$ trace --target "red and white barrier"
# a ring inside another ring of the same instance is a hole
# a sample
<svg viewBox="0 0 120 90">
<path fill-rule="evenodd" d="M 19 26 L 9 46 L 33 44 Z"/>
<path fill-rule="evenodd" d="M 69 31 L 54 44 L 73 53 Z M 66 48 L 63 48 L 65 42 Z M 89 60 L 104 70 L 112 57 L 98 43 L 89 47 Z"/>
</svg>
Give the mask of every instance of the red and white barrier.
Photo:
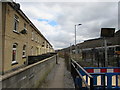
<svg viewBox="0 0 120 90">
<path fill-rule="evenodd" d="M 120 68 L 115 68 L 113 69 L 84 69 L 89 73 L 120 73 Z"/>
</svg>

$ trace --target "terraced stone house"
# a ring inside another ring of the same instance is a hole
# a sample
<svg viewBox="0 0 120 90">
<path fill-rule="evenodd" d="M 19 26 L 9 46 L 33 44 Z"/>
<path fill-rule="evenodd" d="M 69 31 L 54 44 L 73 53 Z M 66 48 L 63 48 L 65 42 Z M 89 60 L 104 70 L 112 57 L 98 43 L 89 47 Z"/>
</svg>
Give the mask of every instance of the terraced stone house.
<svg viewBox="0 0 120 90">
<path fill-rule="evenodd" d="M 53 46 L 49 43 L 49 42 L 41 33 L 29 19 L 23 12 L 20 8 L 20 5 L 14 2 L 0 2 L 0 62 L 0 73 L 3 74 L 10 71 L 23 66 L 27 65 L 27 62 L 28 56 L 37 55 L 35 56 L 43 54 L 50 52 L 54 52 Z"/>
</svg>

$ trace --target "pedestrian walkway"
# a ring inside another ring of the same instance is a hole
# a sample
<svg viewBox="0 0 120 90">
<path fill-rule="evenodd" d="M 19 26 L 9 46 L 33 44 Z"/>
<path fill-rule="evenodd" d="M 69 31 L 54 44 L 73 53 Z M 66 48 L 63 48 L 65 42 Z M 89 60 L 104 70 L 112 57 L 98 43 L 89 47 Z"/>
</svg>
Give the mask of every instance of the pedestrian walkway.
<svg viewBox="0 0 120 90">
<path fill-rule="evenodd" d="M 63 58 L 59 58 L 58 60 L 58 64 L 56 64 L 54 68 L 50 73 L 41 87 L 42 88 L 74 88 L 74 85 L 73 80 L 69 71 L 67 71 L 64 60 Z"/>
</svg>

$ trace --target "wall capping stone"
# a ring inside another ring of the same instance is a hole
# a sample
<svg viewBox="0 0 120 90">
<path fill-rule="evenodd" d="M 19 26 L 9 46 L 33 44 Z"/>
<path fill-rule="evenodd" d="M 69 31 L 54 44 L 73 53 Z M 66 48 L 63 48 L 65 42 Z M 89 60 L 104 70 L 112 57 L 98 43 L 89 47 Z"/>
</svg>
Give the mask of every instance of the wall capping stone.
<svg viewBox="0 0 120 90">
<path fill-rule="evenodd" d="M 0 77 L 0 81 L 2 81 L 6 79 L 10 78 L 10 77 L 20 73 L 21 72 L 22 72 L 37 65 L 39 64 L 43 64 L 42 63 L 52 59 L 52 58 L 56 56 L 55 54 L 54 56 L 50 57 L 38 62 L 27 66 L 23 68 L 21 68 L 15 71 L 8 73 L 4 74 L 6 75 L 1 75 Z"/>
</svg>

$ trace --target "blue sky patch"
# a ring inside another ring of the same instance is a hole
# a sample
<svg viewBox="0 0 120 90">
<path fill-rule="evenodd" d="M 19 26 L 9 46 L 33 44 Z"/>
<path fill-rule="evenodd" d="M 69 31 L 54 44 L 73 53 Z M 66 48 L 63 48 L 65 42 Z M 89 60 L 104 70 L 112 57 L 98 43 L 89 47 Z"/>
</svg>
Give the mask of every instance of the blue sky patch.
<svg viewBox="0 0 120 90">
<path fill-rule="evenodd" d="M 52 20 L 53 21 L 50 21 L 47 23 L 51 25 L 54 26 L 58 25 L 56 21 Z"/>
<path fill-rule="evenodd" d="M 46 19 L 38 19 L 38 21 L 44 21 L 48 22 L 48 20 Z"/>
<path fill-rule="evenodd" d="M 58 23 L 56 21 L 52 20 L 42 19 L 38 19 L 38 21 L 43 21 L 48 22 L 49 25 L 54 26 L 58 25 Z"/>
</svg>

